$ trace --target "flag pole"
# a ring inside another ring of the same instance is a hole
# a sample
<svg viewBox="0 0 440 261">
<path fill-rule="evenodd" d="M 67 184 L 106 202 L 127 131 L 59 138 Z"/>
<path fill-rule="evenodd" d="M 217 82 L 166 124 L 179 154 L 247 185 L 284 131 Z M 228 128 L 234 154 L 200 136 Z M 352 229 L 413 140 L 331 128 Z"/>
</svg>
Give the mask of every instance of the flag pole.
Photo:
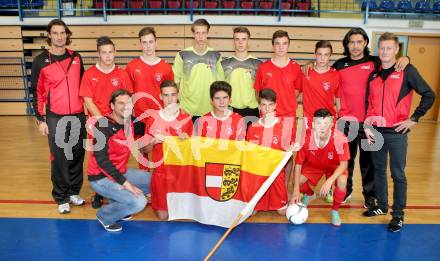
<svg viewBox="0 0 440 261">
<path fill-rule="evenodd" d="M 205 258 L 204 261 L 208 261 L 217 250 L 223 242 L 233 229 L 234 228 L 237 226 L 243 216 L 241 212 L 236 218 L 233 223 L 224 234 L 220 239 L 209 253 Z"/>
<path fill-rule="evenodd" d="M 205 258 L 204 261 L 208 261 L 217 250 L 226 238 L 230 233 L 238 224 L 243 217 L 248 215 L 267 190 L 284 167 L 293 154 L 293 151 L 287 151 L 284 156 L 282 160 L 275 169 L 266 181 L 262 185 L 253 197 L 242 211 L 238 215 L 232 224 L 220 239 L 209 253 Z"/>
</svg>

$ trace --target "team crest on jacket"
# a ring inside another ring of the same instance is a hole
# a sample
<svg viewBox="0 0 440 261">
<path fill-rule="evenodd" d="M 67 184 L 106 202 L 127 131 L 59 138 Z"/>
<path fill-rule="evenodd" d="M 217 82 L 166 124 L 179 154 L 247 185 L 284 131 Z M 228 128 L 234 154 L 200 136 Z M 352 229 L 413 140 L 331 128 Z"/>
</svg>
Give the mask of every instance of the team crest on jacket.
<svg viewBox="0 0 440 261">
<path fill-rule="evenodd" d="M 322 86 L 325 91 L 328 91 L 329 90 L 331 86 L 329 82 L 323 82 Z"/>
<path fill-rule="evenodd" d="M 205 186 L 207 194 L 213 199 L 217 201 L 227 201 L 234 197 L 238 189 L 240 177 L 241 166 L 239 165 L 218 163 L 206 162 L 205 165 Z"/>
<path fill-rule="evenodd" d="M 161 82 L 162 80 L 162 75 L 160 73 L 156 73 L 155 76 L 156 81 Z"/>
<path fill-rule="evenodd" d="M 111 81 L 112 85 L 116 87 L 117 85 L 118 87 L 119 82 L 120 81 L 116 78 L 112 78 Z"/>
</svg>

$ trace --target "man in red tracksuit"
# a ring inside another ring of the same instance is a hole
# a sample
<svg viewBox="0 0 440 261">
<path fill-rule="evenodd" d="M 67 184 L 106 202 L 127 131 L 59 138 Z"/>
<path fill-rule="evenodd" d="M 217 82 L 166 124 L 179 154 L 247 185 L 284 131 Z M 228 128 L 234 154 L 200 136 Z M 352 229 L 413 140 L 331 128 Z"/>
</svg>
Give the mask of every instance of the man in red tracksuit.
<svg viewBox="0 0 440 261">
<path fill-rule="evenodd" d="M 434 102 L 435 94 L 413 65 L 409 65 L 402 71 L 395 71 L 396 61 L 396 56 L 399 50 L 398 38 L 393 33 L 384 33 L 379 39 L 379 57 L 381 61 L 381 69 L 370 77 L 367 92 L 367 113 L 364 125 L 364 131 L 370 145 L 375 177 L 374 181 L 375 193 L 379 204 L 364 212 L 365 216 L 369 217 L 386 214 L 388 210 L 387 164 L 388 154 L 390 155 L 390 168 L 394 186 L 393 196 L 392 219 L 388 226 L 388 230 L 392 232 L 399 232 L 403 225 L 404 209 L 406 205 L 407 191 L 407 182 L 405 174 L 407 147 L 407 133 L 410 128 L 415 125 L 422 116 L 430 109 Z M 410 109 L 414 91 L 422 97 L 418 106 L 410 116 Z"/>
<path fill-rule="evenodd" d="M 137 169 L 128 169 L 128 163 L 132 149 L 134 149 L 134 134 L 135 128 L 131 118 L 133 107 L 130 93 L 124 89 L 116 89 L 111 95 L 109 99 L 109 103 L 111 107 L 111 113 L 104 117 L 101 117 L 95 124 L 92 131 L 93 143 L 93 148 L 90 152 L 90 157 L 88 163 L 88 177 L 91 187 L 99 194 L 110 200 L 109 203 L 101 207 L 96 214 L 97 219 L 107 232 L 117 232 L 122 230 L 122 226 L 117 222 L 121 220 L 130 220 L 132 215 L 141 211 L 145 208 L 147 202 L 144 194 L 149 193 L 151 175 L 144 171 Z M 136 129 L 141 131 L 138 135 L 143 134 L 144 128 Z"/>
<path fill-rule="evenodd" d="M 83 182 L 83 167 L 84 155 L 83 140 L 85 136 L 85 116 L 83 110 L 83 100 L 79 95 L 81 78 L 84 71 L 82 60 L 79 54 L 65 47 L 70 43 L 71 32 L 62 20 L 54 19 L 48 25 L 46 30 L 48 35 L 47 42 L 50 48 L 44 51 L 33 60 L 32 69 L 31 91 L 33 95 L 33 106 L 37 120 L 40 133 L 48 137 L 51 159 L 51 177 L 53 186 L 52 195 L 58 206 L 59 213 L 63 214 L 71 212 L 69 203 L 76 205 L 82 205 L 86 202 L 78 196 Z"/>
</svg>

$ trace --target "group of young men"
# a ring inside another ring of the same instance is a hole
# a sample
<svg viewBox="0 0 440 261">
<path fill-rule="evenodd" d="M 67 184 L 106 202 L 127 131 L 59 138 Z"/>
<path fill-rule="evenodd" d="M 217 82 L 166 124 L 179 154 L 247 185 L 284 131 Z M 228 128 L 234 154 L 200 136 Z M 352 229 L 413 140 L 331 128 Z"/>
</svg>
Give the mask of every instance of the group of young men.
<svg viewBox="0 0 440 261">
<path fill-rule="evenodd" d="M 302 201 L 306 205 L 317 196 L 310 186 L 316 186 L 324 174 L 326 178 L 318 194 L 332 202 L 331 223 L 336 226 L 342 225 L 338 210 L 340 205 L 350 199 L 353 189 L 352 179 L 356 154 L 359 146 L 363 191 L 366 211 L 364 215 L 369 217 L 388 213 L 386 167 L 389 153 L 394 187 L 393 217 L 388 227 L 390 231 L 399 231 L 403 225 L 403 212 L 406 202 L 406 181 L 404 169 L 406 161 L 407 132 L 433 104 L 435 94 L 405 57 L 395 60 L 399 49 L 397 37 L 385 32 L 379 39 L 379 57 L 369 55 L 367 34 L 360 28 L 352 28 L 343 39 L 344 57 L 330 66 L 332 47 L 329 41 L 322 40 L 316 43 L 315 54 L 316 60 L 303 68 L 287 55 L 291 39 L 286 31 L 276 31 L 272 36 L 273 58 L 263 62 L 248 53 L 250 33 L 246 27 L 233 28 L 235 55 L 222 60 L 220 53 L 208 46 L 209 23 L 204 19 L 196 20 L 191 27 L 194 37 L 194 45 L 177 53 L 173 66 L 156 56 L 157 41 L 154 29 L 146 26 L 138 33 L 143 54 L 129 63 L 125 70 L 114 64 L 115 44 L 107 37 L 97 38 L 98 63 L 84 72 L 80 54 L 65 48 L 70 42 L 71 31 L 62 20 L 54 19 L 47 27 L 49 49 L 35 58 L 32 70 L 32 82 L 33 102 L 40 132 L 48 136 L 51 155 L 53 194 L 60 213 L 70 213 L 70 204 L 81 205 L 86 202 L 78 195 L 82 184 L 82 165 L 84 158 L 83 140 L 87 130 L 92 147 L 88 168 L 88 176 L 92 187 L 98 194 L 95 199 L 107 198 L 109 203 L 102 206 L 97 213 L 97 218 L 107 231 L 119 231 L 123 228 L 117 221 L 128 219 L 146 206 L 145 194 L 151 192 L 152 207 L 160 219 L 168 219 L 166 195 L 167 176 L 164 171 L 162 144 L 167 136 L 177 136 L 183 140 L 193 135 L 232 140 L 244 140 L 281 150 L 298 150 L 294 162 L 288 164 L 256 206 L 255 211 L 276 210 L 283 215 L 288 204 Z M 150 168 L 151 172 L 126 168 L 133 143 L 139 148 L 141 169 Z M 297 141 L 296 136 L 298 98 L 301 93 L 304 115 L 303 131 Z M 412 95 L 415 90 L 423 98 L 413 114 L 409 115 Z M 287 185 L 290 172 L 294 173 L 292 194 L 288 196 Z M 90 116 L 87 125 L 83 107 L 83 102 Z M 131 119 L 133 112 L 137 122 L 134 126 Z M 152 165 L 146 163 L 149 155 Z"/>
</svg>

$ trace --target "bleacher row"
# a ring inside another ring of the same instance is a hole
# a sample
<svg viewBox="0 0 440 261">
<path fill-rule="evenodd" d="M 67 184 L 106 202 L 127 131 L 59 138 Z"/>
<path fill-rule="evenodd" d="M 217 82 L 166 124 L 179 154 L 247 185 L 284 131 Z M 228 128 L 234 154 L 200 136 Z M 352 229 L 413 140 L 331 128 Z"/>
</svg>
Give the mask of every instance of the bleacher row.
<svg viewBox="0 0 440 261">
<path fill-rule="evenodd" d="M 113 0 L 111 1 L 106 1 L 107 5 L 107 8 L 122 9 L 126 8 L 137 9 L 142 9 L 146 8 L 153 9 L 182 9 L 186 12 L 189 8 L 200 9 L 206 9 L 204 12 L 208 13 L 217 11 L 209 9 L 233 9 L 228 11 L 222 11 L 228 13 L 233 13 L 235 9 L 254 9 L 258 12 L 269 9 L 281 8 L 283 10 L 297 9 L 298 10 L 311 10 L 311 0 L 296 0 L 270 1 L 265 0 L 257 1 L 250 1 L 246 0 L 242 1 L 238 0 L 232 1 L 208 0 L 198 1 L 200 0 L 188 1 L 174 0 L 160 1 L 154 0 L 150 1 L 142 0 L 135 0 L 127 1 Z M 104 4 L 103 1 L 94 0 L 93 3 L 94 8 L 98 8 L 102 9 Z M 241 11 L 237 10 L 236 12 L 243 13 L 249 13 L 249 11 Z M 160 12 L 160 10 L 156 10 L 156 12 Z"/>
<path fill-rule="evenodd" d="M 314 8 L 311 0 L 275 0 L 271 1 L 265 0 L 228 0 L 224 1 L 218 0 L 196 0 L 192 1 L 186 0 L 166 0 L 162 1 L 156 0 L 109 0 L 105 1 L 101 0 L 91 0 L 92 6 L 87 6 L 86 1 L 68 0 L 63 0 L 62 3 L 74 3 L 77 8 L 84 8 L 103 9 L 105 2 L 105 7 L 110 10 L 119 9 L 118 11 L 110 11 L 110 14 L 118 14 L 129 13 L 133 14 L 140 13 L 187 13 L 191 7 L 197 13 L 222 13 L 249 14 L 263 12 L 276 12 L 276 8 L 283 11 L 290 10 L 308 11 Z M 393 12 L 399 12 L 440 13 L 440 0 L 420 0 L 416 1 L 408 0 L 362 0 L 360 5 L 363 12 L 366 8 L 368 2 L 370 11 Z M 21 7 L 24 9 L 36 9 L 43 8 L 44 4 L 53 6 L 57 4 L 56 1 L 30 0 L 20 0 Z M 0 0 L 0 9 L 18 9 L 18 1 L 14 0 Z M 326 2 L 332 2 L 337 6 L 337 1 L 330 1 L 322 0 L 320 4 L 329 4 Z M 96 10 L 96 14 L 103 13 Z M 128 11 L 120 11 L 125 8 Z M 69 4 L 63 7 L 68 8 Z M 251 9 L 256 12 L 250 12 Z"/>
<path fill-rule="evenodd" d="M 42 49 L 46 48 L 44 27 L 0 26 L 0 115 L 23 115 L 31 113 L 28 94 L 31 72 L 31 64 L 34 57 L 40 53 Z M 69 26 L 73 33 L 72 42 L 69 48 L 76 50 L 82 55 L 86 69 L 96 63 L 96 37 L 106 35 L 112 38 L 116 45 L 117 51 L 116 63 L 123 68 L 131 60 L 140 55 L 140 47 L 137 34 L 144 25 L 123 25 L 81 26 Z M 300 27 L 281 27 L 288 32 L 292 39 L 289 51 L 291 56 L 301 63 L 314 58 L 314 46 L 317 40 L 326 39 L 332 42 L 334 51 L 333 60 L 340 58 L 343 52 L 342 39 L 349 28 L 322 28 Z M 172 63 L 177 52 L 192 45 L 192 33 L 189 25 L 159 25 L 154 27 L 157 31 L 158 43 L 157 55 Z M 263 59 L 271 58 L 272 52 L 271 36 L 274 31 L 280 29 L 280 26 L 249 26 L 251 33 L 250 52 L 253 56 Z M 233 55 L 232 26 L 213 25 L 210 31 L 210 41 L 209 45 L 221 52 L 224 58 Z"/>
<path fill-rule="evenodd" d="M 435 14 L 440 13 L 440 0 L 435 0 L 431 6 L 431 1 L 427 0 L 421 0 L 414 2 L 410 0 L 380 0 L 379 3 L 374 0 L 363 0 L 361 7 L 363 11 L 367 9 L 367 4 L 370 11 L 374 12 L 378 11 L 383 12 L 392 12 L 415 13 L 433 13 Z"/>
</svg>

